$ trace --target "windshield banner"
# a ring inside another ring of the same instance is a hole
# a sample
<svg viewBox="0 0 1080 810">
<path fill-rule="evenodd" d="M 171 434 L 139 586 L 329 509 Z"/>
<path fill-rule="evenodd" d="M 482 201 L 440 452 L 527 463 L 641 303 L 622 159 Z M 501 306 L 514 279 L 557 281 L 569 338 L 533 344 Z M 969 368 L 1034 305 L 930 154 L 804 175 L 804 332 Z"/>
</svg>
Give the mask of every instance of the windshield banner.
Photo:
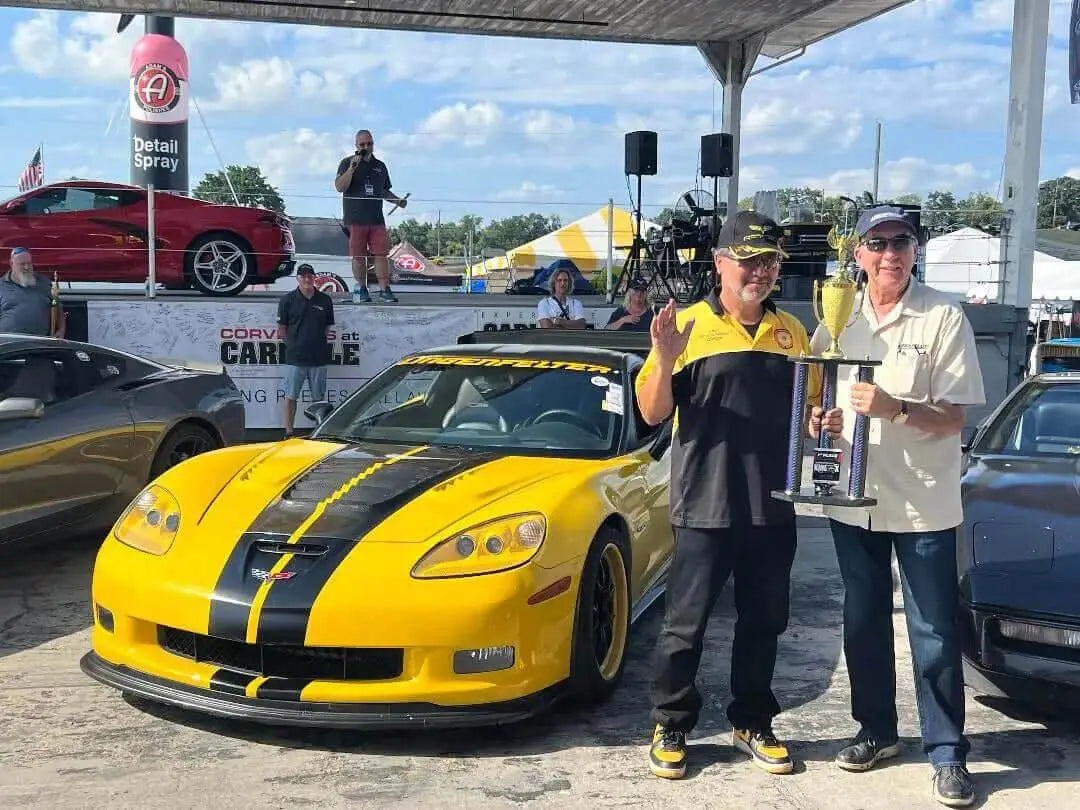
<svg viewBox="0 0 1080 810">
<path fill-rule="evenodd" d="M 88 342 L 160 361 L 193 362 L 220 365 L 233 379 L 245 400 L 247 428 L 281 428 L 285 394 L 284 344 L 277 338 L 276 301 L 263 299 L 245 302 L 243 296 L 231 301 L 158 300 L 152 303 L 138 300 L 92 300 L 87 302 Z M 357 306 L 335 302 L 335 323 L 330 333 L 331 358 L 327 373 L 328 399 L 336 406 L 371 377 L 411 353 L 441 346 L 456 345 L 460 336 L 476 331 L 497 331 L 535 326 L 535 310 L 530 307 L 508 308 L 415 306 Z M 587 316 L 601 329 L 613 308 L 605 303 L 603 307 L 587 308 Z M 312 427 L 301 411 L 312 402 L 306 387 L 297 408 L 296 427 Z"/>
</svg>

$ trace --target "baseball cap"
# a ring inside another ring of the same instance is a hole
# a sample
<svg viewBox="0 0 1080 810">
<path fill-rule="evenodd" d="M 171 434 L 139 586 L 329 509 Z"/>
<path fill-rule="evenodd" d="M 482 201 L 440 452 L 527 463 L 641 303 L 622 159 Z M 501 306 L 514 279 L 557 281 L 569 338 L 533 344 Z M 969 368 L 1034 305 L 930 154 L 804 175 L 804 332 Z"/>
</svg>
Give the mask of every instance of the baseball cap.
<svg viewBox="0 0 1080 810">
<path fill-rule="evenodd" d="M 296 273 L 298 276 L 305 274 L 315 275 L 315 271 L 312 265 L 306 263 L 298 266 Z"/>
<path fill-rule="evenodd" d="M 716 246 L 728 250 L 740 260 L 765 253 L 776 253 L 785 258 L 789 255 L 782 249 L 783 231 L 774 220 L 754 211 L 740 210 L 725 222 L 718 236 Z"/>
<path fill-rule="evenodd" d="M 888 223 L 898 223 L 904 225 L 911 234 L 917 237 L 915 226 L 902 208 L 895 206 L 882 205 L 864 209 L 856 225 L 856 230 L 859 237 L 863 237 L 874 227 Z"/>
</svg>

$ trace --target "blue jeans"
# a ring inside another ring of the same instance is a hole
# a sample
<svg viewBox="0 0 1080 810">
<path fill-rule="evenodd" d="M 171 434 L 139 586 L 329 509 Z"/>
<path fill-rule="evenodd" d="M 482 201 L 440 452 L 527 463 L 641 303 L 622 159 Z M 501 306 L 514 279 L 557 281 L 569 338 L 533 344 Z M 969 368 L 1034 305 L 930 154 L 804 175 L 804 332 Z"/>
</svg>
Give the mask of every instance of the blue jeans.
<svg viewBox="0 0 1080 810">
<path fill-rule="evenodd" d="M 899 565 L 909 640 L 913 664 L 923 750 L 934 767 L 965 764 L 970 745 L 964 734 L 965 700 L 958 619 L 958 595 L 955 530 L 903 533 L 871 531 L 832 520 L 830 524 L 845 590 L 844 609 L 844 646 L 852 697 L 852 715 L 864 732 L 886 745 L 897 740 L 895 653 L 892 621 L 893 599 L 891 552 L 895 549 Z"/>
</svg>

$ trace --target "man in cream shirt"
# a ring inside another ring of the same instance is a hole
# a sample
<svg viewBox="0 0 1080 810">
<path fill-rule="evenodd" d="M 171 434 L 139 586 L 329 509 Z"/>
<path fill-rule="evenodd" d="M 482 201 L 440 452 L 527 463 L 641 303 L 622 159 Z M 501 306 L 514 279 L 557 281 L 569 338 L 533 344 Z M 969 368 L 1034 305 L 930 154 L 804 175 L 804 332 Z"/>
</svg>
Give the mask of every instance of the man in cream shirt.
<svg viewBox="0 0 1080 810">
<path fill-rule="evenodd" d="M 853 740 L 837 754 L 837 764 L 848 771 L 864 771 L 899 753 L 895 692 L 895 654 L 892 631 L 892 551 L 898 558 L 915 676 L 923 749 L 934 769 L 934 798 L 949 806 L 967 806 L 975 799 L 965 761 L 970 747 L 964 735 L 965 711 L 960 642 L 957 629 L 956 527 L 962 523 L 960 434 L 965 424 L 965 407 L 985 404 L 984 393 L 973 331 L 959 304 L 913 277 L 919 238 L 901 208 L 880 205 L 864 212 L 856 226 L 861 241 L 854 254 L 868 282 L 860 317 L 842 334 L 841 347 L 847 357 L 879 360 L 873 383 L 857 383 L 854 367 L 841 366 L 836 402 L 845 412 L 842 437 L 834 441 L 849 461 L 854 422 L 852 412 L 870 415 L 865 495 L 878 500 L 873 508 L 827 508 L 840 570 L 845 584 L 844 646 L 852 694 L 852 714 L 860 729 Z M 815 354 L 828 346 L 828 334 L 820 326 L 811 343 Z M 809 422 L 812 437 L 821 429 L 821 411 L 815 407 Z M 825 426 L 834 429 L 833 413 Z"/>
</svg>

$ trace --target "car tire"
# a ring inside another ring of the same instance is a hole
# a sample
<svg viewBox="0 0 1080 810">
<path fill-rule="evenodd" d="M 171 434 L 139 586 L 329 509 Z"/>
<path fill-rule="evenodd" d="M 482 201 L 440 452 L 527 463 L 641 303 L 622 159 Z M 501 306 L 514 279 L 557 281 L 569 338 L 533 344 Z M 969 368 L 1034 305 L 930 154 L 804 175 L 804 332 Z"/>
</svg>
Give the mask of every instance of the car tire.
<svg viewBox="0 0 1080 810">
<path fill-rule="evenodd" d="M 191 286 L 198 292 L 212 296 L 233 296 L 243 291 L 250 283 L 257 270 L 255 260 L 250 248 L 243 239 L 233 234 L 225 233 L 207 233 L 192 242 L 185 254 L 185 275 Z M 227 277 L 221 277 L 221 273 L 229 273 Z"/>
<path fill-rule="evenodd" d="M 199 454 L 218 448 L 221 443 L 206 429 L 194 424 L 182 423 L 167 434 L 158 449 L 151 467 L 150 480 L 153 481 L 166 471 L 187 459 Z"/>
<path fill-rule="evenodd" d="M 575 614 L 570 673 L 570 690 L 572 699 L 587 704 L 598 704 L 610 697 L 622 676 L 628 655 L 631 611 L 629 582 L 630 556 L 625 538 L 612 527 L 606 526 L 600 529 L 593 541 L 583 567 Z"/>
</svg>

